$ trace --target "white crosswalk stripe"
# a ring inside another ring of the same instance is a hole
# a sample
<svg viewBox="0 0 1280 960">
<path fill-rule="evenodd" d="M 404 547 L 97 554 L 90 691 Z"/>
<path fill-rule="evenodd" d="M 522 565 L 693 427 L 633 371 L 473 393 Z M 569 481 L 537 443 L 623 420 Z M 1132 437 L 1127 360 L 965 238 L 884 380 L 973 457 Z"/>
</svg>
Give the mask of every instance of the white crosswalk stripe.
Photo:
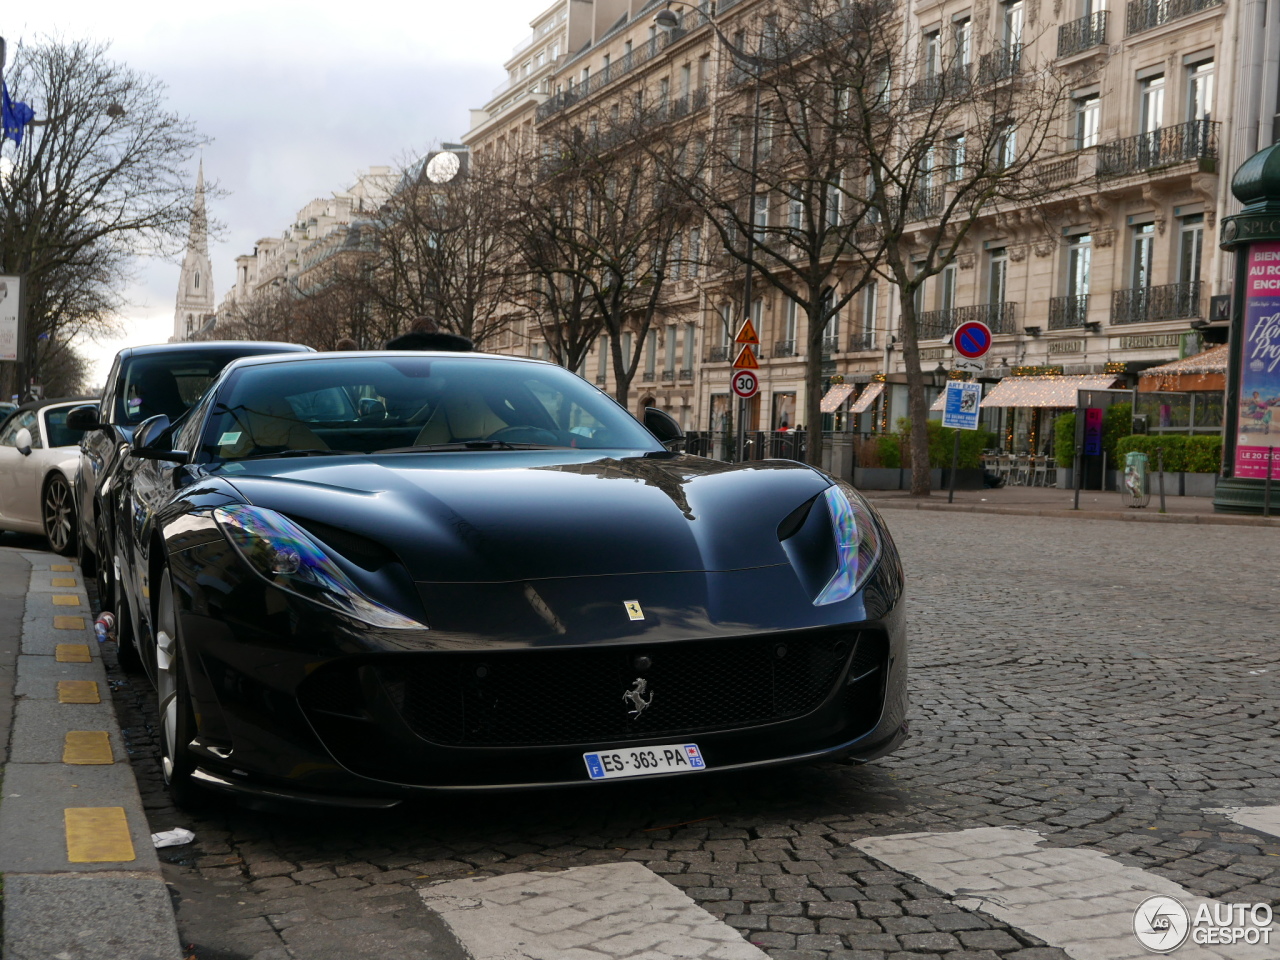
<svg viewBox="0 0 1280 960">
<path fill-rule="evenodd" d="M 513 873 L 505 876 L 448 881 L 423 888 L 420 892 L 427 907 L 439 913 L 474 960 L 674 960 L 681 957 L 711 960 L 768 960 L 763 952 L 743 939 L 738 931 L 713 917 L 677 888 L 639 863 L 620 862 L 550 872 Z"/>
<path fill-rule="evenodd" d="M 1076 960 L 1126 960 L 1151 956 L 1133 933 L 1134 911 L 1146 898 L 1160 893 L 1177 898 L 1194 918 L 1201 905 L 1224 907 L 1220 902 L 1194 896 L 1172 881 L 1126 865 L 1096 850 L 1042 846 L 1043 836 L 1031 830 L 993 827 L 946 833 L 917 833 L 858 840 L 853 846 L 899 872 L 908 874 L 954 897 L 959 906 L 982 911 L 1064 950 Z M 1197 946 L 1189 939 L 1174 955 L 1180 960 L 1273 960 L 1280 952 L 1280 934 L 1270 929 L 1272 945 Z"/>
<path fill-rule="evenodd" d="M 1261 806 L 1258 807 L 1228 808 L 1209 812 L 1220 812 L 1239 825 L 1275 836 L 1280 838 L 1280 806 Z"/>
</svg>

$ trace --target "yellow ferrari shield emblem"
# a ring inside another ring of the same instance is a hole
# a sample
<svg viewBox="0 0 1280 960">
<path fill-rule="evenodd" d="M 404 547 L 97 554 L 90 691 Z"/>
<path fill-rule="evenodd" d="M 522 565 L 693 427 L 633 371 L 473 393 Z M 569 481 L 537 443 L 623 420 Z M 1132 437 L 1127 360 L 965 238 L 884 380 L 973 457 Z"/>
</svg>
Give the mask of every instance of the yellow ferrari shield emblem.
<svg viewBox="0 0 1280 960">
<path fill-rule="evenodd" d="M 624 606 L 631 621 L 645 620 L 645 616 L 638 601 L 633 600 L 631 601 L 624 601 Z"/>
</svg>

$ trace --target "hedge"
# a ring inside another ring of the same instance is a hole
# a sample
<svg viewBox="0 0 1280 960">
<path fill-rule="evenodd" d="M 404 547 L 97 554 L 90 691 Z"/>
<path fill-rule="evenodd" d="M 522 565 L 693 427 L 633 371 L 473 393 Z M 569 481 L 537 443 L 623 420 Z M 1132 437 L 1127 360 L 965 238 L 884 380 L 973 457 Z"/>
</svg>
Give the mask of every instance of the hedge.
<svg viewBox="0 0 1280 960">
<path fill-rule="evenodd" d="M 878 443 L 881 464 L 888 468 L 899 468 L 904 466 L 904 451 L 909 464 L 910 425 L 906 418 L 899 420 L 899 433 L 880 435 Z M 927 426 L 930 466 L 934 468 L 950 468 L 956 430 L 942 426 L 939 420 L 929 420 Z M 995 445 L 995 435 L 985 430 L 961 430 L 960 451 L 958 465 L 960 469 L 980 468 L 982 451 Z"/>
<path fill-rule="evenodd" d="M 1103 450 L 1106 455 L 1108 464 L 1114 463 L 1117 455 L 1117 443 L 1128 435 L 1132 429 L 1132 407 L 1129 403 L 1112 404 L 1105 410 L 1103 421 Z M 1072 412 L 1058 416 L 1055 424 L 1054 450 L 1058 467 L 1071 468 L 1074 462 L 1075 430 L 1076 414 Z"/>
<path fill-rule="evenodd" d="M 1218 473 L 1221 467 L 1222 437 L 1208 435 L 1148 434 L 1144 435 L 1132 435 L 1122 438 L 1116 446 L 1116 452 L 1120 462 L 1116 466 L 1121 468 L 1125 454 L 1132 451 L 1145 453 L 1149 460 L 1149 470 L 1155 471 L 1159 464 L 1157 451 L 1163 448 L 1163 463 L 1165 472 Z"/>
</svg>

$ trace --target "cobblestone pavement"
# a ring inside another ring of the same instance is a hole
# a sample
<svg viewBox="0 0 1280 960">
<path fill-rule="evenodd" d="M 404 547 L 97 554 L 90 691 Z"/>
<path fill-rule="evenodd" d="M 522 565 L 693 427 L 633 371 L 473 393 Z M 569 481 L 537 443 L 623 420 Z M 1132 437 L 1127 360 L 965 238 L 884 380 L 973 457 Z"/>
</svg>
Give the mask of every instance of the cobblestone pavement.
<svg viewBox="0 0 1280 960">
<path fill-rule="evenodd" d="M 955 899 L 853 846 L 867 838 L 1000 827 L 1035 831 L 1052 847 L 1080 848 L 1178 884 L 1190 896 L 1237 902 L 1280 900 L 1280 838 L 1240 824 L 1275 822 L 1224 811 L 1280 802 L 1280 692 L 1279 539 L 1266 529 L 895 512 L 886 515 L 908 569 L 912 631 L 912 740 L 894 756 L 860 768 L 829 764 L 748 776 L 696 777 L 659 783 L 595 784 L 579 790 L 432 801 L 381 813 L 312 813 L 291 808 L 251 811 L 220 803 L 194 814 L 173 810 L 158 785 L 152 694 L 144 678 L 117 674 L 116 703 L 154 830 L 187 825 L 198 835 L 195 845 L 164 850 L 183 937 L 198 960 L 362 960 L 366 957 L 460 957 L 454 930 L 423 903 L 438 882 L 629 862 L 646 866 L 775 960 L 1061 960 L 1069 955 L 960 896 Z"/>
</svg>

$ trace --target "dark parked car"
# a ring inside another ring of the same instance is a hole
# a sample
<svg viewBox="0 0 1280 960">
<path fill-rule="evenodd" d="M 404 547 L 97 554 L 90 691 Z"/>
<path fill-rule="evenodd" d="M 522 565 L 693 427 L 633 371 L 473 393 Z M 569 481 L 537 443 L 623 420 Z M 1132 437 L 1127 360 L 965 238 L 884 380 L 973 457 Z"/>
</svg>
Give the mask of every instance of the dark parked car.
<svg viewBox="0 0 1280 960">
<path fill-rule="evenodd" d="M 825 758 L 868 760 L 893 750 L 906 736 L 906 650 L 899 557 L 883 521 L 850 486 L 806 465 L 782 460 L 731 464 L 666 451 L 680 428 L 662 411 L 649 410 L 646 429 L 603 392 L 558 366 L 521 357 L 391 352 L 260 357 L 234 362 L 182 422 L 158 416 L 139 427 L 125 493 L 129 529 L 122 583 L 140 655 L 157 688 L 165 778 L 178 798 L 195 786 L 331 803 L 382 804 L 416 792 L 584 783 L 643 775 L 674 776 Z"/>
<path fill-rule="evenodd" d="M 111 561 L 114 535 L 111 523 L 100 520 L 111 516 L 115 493 L 115 478 L 122 452 L 131 441 L 134 429 L 146 419 L 160 413 L 175 421 L 196 401 L 226 364 L 236 358 L 259 354 L 310 351 L 308 347 L 284 343 L 227 341 L 223 342 L 180 342 L 125 348 L 115 356 L 100 403 L 85 406 L 71 413 L 68 426 L 83 432 L 75 494 L 79 561 L 86 576 L 96 576 L 99 600 L 105 609 L 113 605 L 114 580 Z"/>
</svg>

